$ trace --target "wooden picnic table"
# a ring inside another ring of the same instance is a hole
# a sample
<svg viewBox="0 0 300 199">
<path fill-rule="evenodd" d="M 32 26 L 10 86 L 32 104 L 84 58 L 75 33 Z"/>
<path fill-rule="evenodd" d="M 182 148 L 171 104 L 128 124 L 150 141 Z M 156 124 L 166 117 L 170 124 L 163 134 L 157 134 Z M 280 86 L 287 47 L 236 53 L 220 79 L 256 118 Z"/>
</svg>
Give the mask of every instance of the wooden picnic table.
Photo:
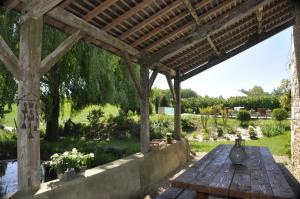
<svg viewBox="0 0 300 199">
<path fill-rule="evenodd" d="M 224 197 L 247 198 L 262 198 L 266 199 L 273 198 L 295 198 L 294 194 L 290 186 L 281 172 L 268 149 L 265 147 L 246 146 L 247 160 L 241 165 L 233 165 L 229 158 L 229 152 L 233 145 L 219 145 L 191 167 L 177 177 L 170 181 L 173 187 L 193 190 L 197 192 L 197 199 L 204 198 L 207 194 Z"/>
</svg>

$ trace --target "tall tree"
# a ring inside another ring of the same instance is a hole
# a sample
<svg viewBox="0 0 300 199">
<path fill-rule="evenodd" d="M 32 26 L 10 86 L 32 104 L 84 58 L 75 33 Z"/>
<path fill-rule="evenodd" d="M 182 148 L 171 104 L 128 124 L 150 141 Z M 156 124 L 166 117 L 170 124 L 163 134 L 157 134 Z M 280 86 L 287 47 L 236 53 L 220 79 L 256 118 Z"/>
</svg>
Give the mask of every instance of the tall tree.
<svg viewBox="0 0 300 199">
<path fill-rule="evenodd" d="M 270 94 L 264 91 L 262 87 L 258 86 L 252 86 L 254 87 L 248 90 L 243 89 L 239 90 L 244 94 L 248 96 L 246 97 L 259 97 L 266 96 L 270 95 Z"/>
</svg>

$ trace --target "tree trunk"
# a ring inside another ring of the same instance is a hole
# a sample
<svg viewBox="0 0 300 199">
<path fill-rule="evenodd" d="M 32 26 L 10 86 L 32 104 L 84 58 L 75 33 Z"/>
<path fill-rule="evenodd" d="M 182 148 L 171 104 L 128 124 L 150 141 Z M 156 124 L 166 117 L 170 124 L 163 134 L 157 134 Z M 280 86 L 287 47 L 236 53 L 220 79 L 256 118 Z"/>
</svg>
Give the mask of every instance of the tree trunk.
<svg viewBox="0 0 300 199">
<path fill-rule="evenodd" d="M 46 139 L 50 141 L 54 141 L 58 139 L 59 137 L 59 120 L 60 104 L 59 85 L 55 85 L 54 87 L 50 88 L 50 95 L 48 98 L 46 108 L 47 106 L 46 115 L 47 113 L 46 120 Z"/>
</svg>

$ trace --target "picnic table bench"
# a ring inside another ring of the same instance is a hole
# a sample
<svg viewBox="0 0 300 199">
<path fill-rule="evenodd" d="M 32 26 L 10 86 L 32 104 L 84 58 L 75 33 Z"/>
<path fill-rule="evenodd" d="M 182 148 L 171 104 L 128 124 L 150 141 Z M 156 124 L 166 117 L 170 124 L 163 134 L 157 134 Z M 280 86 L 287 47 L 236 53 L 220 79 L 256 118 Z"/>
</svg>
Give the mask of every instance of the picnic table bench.
<svg viewBox="0 0 300 199">
<path fill-rule="evenodd" d="M 233 145 L 220 145 L 205 156 L 190 168 L 176 178 L 170 180 L 171 184 L 173 187 L 160 196 L 161 199 L 168 198 L 205 198 L 208 194 L 221 197 L 248 198 L 262 198 L 266 199 L 277 198 L 296 198 L 290 186 L 284 177 L 268 149 L 269 148 L 261 147 L 246 146 L 247 159 L 243 165 L 233 165 L 229 158 L 229 152 Z M 189 197 L 184 197 L 185 194 L 189 194 Z"/>
</svg>

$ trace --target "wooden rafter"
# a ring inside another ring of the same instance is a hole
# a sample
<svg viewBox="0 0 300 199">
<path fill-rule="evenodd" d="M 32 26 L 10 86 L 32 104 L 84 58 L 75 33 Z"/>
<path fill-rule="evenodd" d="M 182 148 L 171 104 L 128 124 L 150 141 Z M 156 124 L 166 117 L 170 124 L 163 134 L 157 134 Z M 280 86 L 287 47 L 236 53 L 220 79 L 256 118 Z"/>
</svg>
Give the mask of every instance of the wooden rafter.
<svg viewBox="0 0 300 199">
<path fill-rule="evenodd" d="M 101 42 L 106 43 L 122 51 L 126 51 L 127 52 L 131 55 L 138 58 L 139 57 L 141 53 L 136 49 L 132 47 L 126 43 L 120 40 L 101 30 L 92 25 L 80 18 L 63 9 L 59 7 L 57 7 L 54 9 L 47 13 L 49 16 L 58 20 L 85 33 L 85 34 L 89 35 L 94 38 L 101 41 Z"/>
<path fill-rule="evenodd" d="M 158 69 L 159 71 L 160 72 L 164 74 L 168 74 L 172 77 L 174 77 L 176 75 L 176 71 L 170 68 L 164 64 L 160 63 L 156 63 L 152 66 Z"/>
<path fill-rule="evenodd" d="M 200 25 L 201 23 L 200 19 L 199 18 L 196 11 L 190 1 L 191 0 L 181 0 L 183 3 L 187 8 L 194 19 L 197 25 Z"/>
<path fill-rule="evenodd" d="M 34 1 L 33 1 L 27 5 L 26 6 L 24 10 L 25 12 L 26 13 L 22 15 L 21 20 L 23 22 L 30 18 L 37 19 L 52 9 L 56 6 L 61 2 L 64 0 L 50 0 L 52 1 L 46 0 L 36 0 Z"/>
<path fill-rule="evenodd" d="M 214 50 L 217 55 L 220 55 L 220 52 L 215 45 L 210 36 L 209 34 L 207 37 L 207 40 L 212 49 Z"/>
<path fill-rule="evenodd" d="M 72 3 L 73 0 L 66 0 L 60 5 L 63 9 L 64 8 L 68 6 Z"/>
<path fill-rule="evenodd" d="M 129 72 L 131 78 L 138 94 L 140 97 L 141 98 L 143 97 L 143 93 L 144 93 L 140 84 L 137 78 L 135 73 L 134 66 L 132 63 L 128 54 L 126 51 L 122 51 L 124 52 L 120 52 L 124 55 L 121 57 L 123 57 L 126 63 L 126 66 Z"/>
<path fill-rule="evenodd" d="M 106 26 L 102 28 L 102 30 L 107 31 L 111 30 L 113 28 L 117 25 L 121 23 L 125 20 L 127 19 L 138 12 L 140 10 L 148 6 L 148 4 L 152 2 L 154 0 L 145 0 L 143 1 L 132 8 L 128 11 L 119 16 L 118 18 L 114 20 L 110 23 L 106 25 Z"/>
<path fill-rule="evenodd" d="M 156 69 L 154 69 L 150 77 L 149 82 L 149 88 L 151 89 L 152 86 L 158 74 L 158 70 Z"/>
<path fill-rule="evenodd" d="M 20 3 L 19 0 L 14 0 L 8 1 L 8 0 L 4 2 L 4 6 L 9 9 L 13 9 L 14 8 Z"/>
<path fill-rule="evenodd" d="M 169 75 L 165 75 L 166 77 L 166 79 L 168 83 L 170 91 L 172 95 L 173 99 L 176 104 L 177 100 L 176 95 L 174 88 L 171 77 Z"/>
<path fill-rule="evenodd" d="M 293 25 L 294 22 L 293 22 L 291 18 L 289 21 L 281 26 L 279 26 L 275 28 L 268 32 L 264 32 L 250 39 L 243 45 L 227 53 L 224 53 L 219 56 L 212 58 L 208 63 L 189 72 L 185 74 L 181 77 L 181 81 L 184 81 L 208 69 L 232 57 L 238 54 L 264 40 L 280 32 Z"/>
<path fill-rule="evenodd" d="M 119 0 L 106 0 L 105 2 L 101 3 L 91 11 L 87 14 L 84 16 L 83 17 L 84 20 L 89 21 L 104 11 L 116 2 Z"/>
<path fill-rule="evenodd" d="M 144 50 L 149 50 L 159 45 L 166 40 L 168 40 L 177 35 L 181 34 L 189 28 L 190 29 L 195 29 L 200 25 L 196 24 L 196 25 L 192 22 L 194 21 L 189 21 L 191 22 L 186 23 L 182 26 L 175 30 L 152 43 L 143 49 Z M 213 15 L 220 10 L 222 10 L 224 6 L 227 6 L 233 3 L 236 0 L 229 0 L 220 4 L 201 15 L 201 17 L 199 17 L 199 21 L 202 23 L 209 17 Z M 195 5 L 195 9 L 201 8 L 196 6 L 202 6 L 207 4 L 200 3 L 202 4 L 197 4 Z M 188 14 L 189 14 L 188 10 L 187 13 Z M 207 3 L 206 1 L 205 3 Z"/>
<path fill-rule="evenodd" d="M 261 34 L 263 26 L 262 28 L 262 24 L 263 12 L 263 7 L 261 7 L 257 9 L 256 13 L 257 25 L 258 29 L 258 33 Z"/>
<path fill-rule="evenodd" d="M 259 7 L 263 6 L 266 2 L 266 0 L 252 0 L 250 1 L 246 1 L 237 7 L 227 12 L 226 16 L 218 18 L 218 19 L 208 24 L 203 25 L 201 28 L 182 37 L 166 47 L 156 52 L 151 56 L 151 61 L 149 62 L 155 63 L 172 56 L 176 54 L 180 51 L 194 45 L 196 43 L 208 35 L 218 31 L 223 28 L 232 24 L 251 13 Z"/>
<path fill-rule="evenodd" d="M 41 70 L 40 72 L 42 75 L 46 73 L 63 57 L 77 42 L 82 36 L 80 29 L 79 31 L 77 31 L 71 35 L 63 42 L 50 54 L 45 58 L 42 61 L 41 66 Z"/>
<path fill-rule="evenodd" d="M 122 34 L 119 38 L 123 40 L 130 36 L 133 33 L 140 30 L 146 26 L 162 16 L 162 15 L 167 13 L 171 10 L 181 5 L 181 0 L 177 0 L 168 5 L 164 8 L 157 12 L 153 15 L 152 15 L 148 18 L 142 22 L 138 24 Z M 147 33 L 146 35 L 148 35 Z"/>
<path fill-rule="evenodd" d="M 20 66 L 18 58 L 15 55 L 9 47 L 5 41 L 0 34 L 0 47 L 1 51 L 0 55 L 0 59 L 4 64 L 9 71 L 13 74 L 16 79 L 20 80 Z"/>
</svg>

